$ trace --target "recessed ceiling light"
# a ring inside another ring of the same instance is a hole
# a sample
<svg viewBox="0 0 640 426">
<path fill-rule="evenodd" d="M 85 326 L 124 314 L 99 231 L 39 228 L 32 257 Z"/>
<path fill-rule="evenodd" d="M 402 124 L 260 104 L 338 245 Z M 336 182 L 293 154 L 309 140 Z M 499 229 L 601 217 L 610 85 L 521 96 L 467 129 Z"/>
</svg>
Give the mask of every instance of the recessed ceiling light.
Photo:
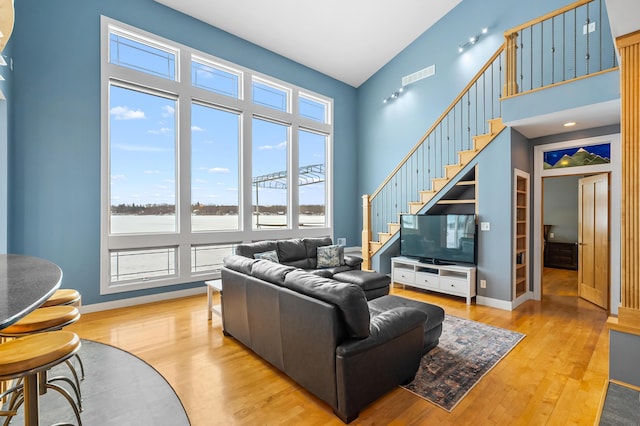
<svg viewBox="0 0 640 426">
<path fill-rule="evenodd" d="M 576 122 L 568 122 L 563 124 L 564 127 L 571 127 L 576 125 Z"/>
</svg>

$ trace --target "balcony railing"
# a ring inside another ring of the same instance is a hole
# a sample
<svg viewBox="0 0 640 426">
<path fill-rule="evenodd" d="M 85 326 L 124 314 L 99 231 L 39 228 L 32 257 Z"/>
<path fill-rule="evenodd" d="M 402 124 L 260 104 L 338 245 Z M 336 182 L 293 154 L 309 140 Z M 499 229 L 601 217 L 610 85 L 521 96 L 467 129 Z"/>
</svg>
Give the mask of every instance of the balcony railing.
<svg viewBox="0 0 640 426">
<path fill-rule="evenodd" d="M 505 97 L 529 92 L 617 68 L 617 60 L 614 43 L 602 0 L 580 0 L 563 8 L 509 30 L 505 32 L 507 55 L 504 93 Z"/>
</svg>

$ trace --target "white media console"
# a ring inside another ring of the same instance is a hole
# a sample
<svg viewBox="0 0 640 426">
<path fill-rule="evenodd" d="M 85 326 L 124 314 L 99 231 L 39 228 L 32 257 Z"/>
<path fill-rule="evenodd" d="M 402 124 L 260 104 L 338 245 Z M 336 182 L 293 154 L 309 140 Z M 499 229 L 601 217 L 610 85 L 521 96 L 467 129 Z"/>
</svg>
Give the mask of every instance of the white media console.
<svg viewBox="0 0 640 426">
<path fill-rule="evenodd" d="M 423 289 L 458 296 L 465 297 L 467 305 L 471 303 L 471 298 L 476 296 L 476 267 L 472 266 L 428 264 L 414 259 L 403 257 L 393 257 L 391 260 L 391 277 L 392 285 L 399 284 L 406 285 Z"/>
</svg>

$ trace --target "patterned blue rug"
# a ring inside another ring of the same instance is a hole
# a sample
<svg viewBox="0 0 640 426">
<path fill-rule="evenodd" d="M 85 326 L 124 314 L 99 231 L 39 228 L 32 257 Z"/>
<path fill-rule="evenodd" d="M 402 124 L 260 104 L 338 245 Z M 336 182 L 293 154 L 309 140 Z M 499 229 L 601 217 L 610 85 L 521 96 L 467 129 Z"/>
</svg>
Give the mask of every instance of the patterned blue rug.
<svg viewBox="0 0 640 426">
<path fill-rule="evenodd" d="M 460 401 L 480 380 L 487 373 L 526 336 L 520 333 L 445 314 L 442 333 L 438 346 L 425 355 L 413 381 L 402 387 L 450 412 Z"/>
</svg>

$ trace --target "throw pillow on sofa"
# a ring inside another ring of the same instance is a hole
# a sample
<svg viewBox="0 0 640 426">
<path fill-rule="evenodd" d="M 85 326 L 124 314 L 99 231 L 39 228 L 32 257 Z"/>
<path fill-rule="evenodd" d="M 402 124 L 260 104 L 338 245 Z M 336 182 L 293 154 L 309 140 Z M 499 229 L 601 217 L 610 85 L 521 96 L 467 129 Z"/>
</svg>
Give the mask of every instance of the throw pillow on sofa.
<svg viewBox="0 0 640 426">
<path fill-rule="evenodd" d="M 333 267 L 340 266 L 339 246 L 335 245 L 330 245 L 328 246 L 322 246 L 317 248 L 317 268 Z"/>
<path fill-rule="evenodd" d="M 278 258 L 277 253 L 274 249 L 273 251 L 269 251 L 260 253 L 255 253 L 253 258 L 257 259 L 268 260 L 274 262 L 279 263 L 279 259 Z"/>
</svg>

